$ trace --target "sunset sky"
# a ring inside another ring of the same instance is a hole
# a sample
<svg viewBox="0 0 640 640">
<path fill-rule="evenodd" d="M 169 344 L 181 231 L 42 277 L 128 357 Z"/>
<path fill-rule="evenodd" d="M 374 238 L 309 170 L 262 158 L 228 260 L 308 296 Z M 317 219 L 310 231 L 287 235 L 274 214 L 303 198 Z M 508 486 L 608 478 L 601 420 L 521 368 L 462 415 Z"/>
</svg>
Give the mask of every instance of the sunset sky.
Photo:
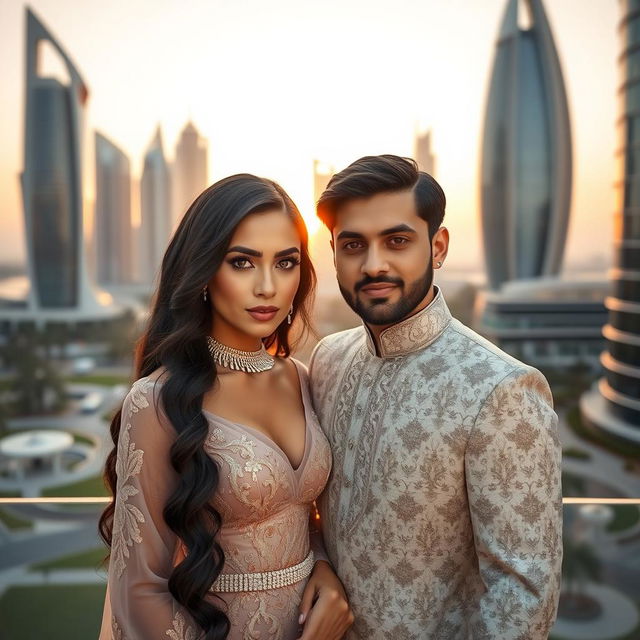
<svg viewBox="0 0 640 640">
<path fill-rule="evenodd" d="M 314 157 L 339 169 L 362 155 L 382 153 L 412 154 L 415 128 L 432 128 L 437 177 L 449 199 L 445 221 L 453 236 L 449 265 L 481 268 L 478 192 L 478 158 L 488 81 L 496 36 L 507 0 L 325 0 L 321 2 L 306 0 L 126 0 L 100 2 L 81 0 L 34 0 L 30 5 L 60 41 L 82 73 L 91 93 L 85 126 L 87 167 L 92 168 L 93 130 L 97 128 L 129 153 L 135 178 L 140 174 L 142 157 L 158 122 L 162 125 L 166 151 L 172 160 L 178 133 L 190 117 L 209 142 L 210 181 L 238 172 L 252 172 L 279 180 L 313 224 L 312 163 Z M 574 176 L 568 259 L 582 262 L 611 252 L 614 164 L 619 10 L 617 0 L 546 0 L 545 5 L 561 58 L 572 116 Z M 23 221 L 18 177 L 22 164 L 24 81 L 24 3 L 11 0 L 0 0 L 0 262 L 24 261 Z M 93 174 L 87 170 L 85 195 L 90 202 L 94 186 Z"/>
</svg>

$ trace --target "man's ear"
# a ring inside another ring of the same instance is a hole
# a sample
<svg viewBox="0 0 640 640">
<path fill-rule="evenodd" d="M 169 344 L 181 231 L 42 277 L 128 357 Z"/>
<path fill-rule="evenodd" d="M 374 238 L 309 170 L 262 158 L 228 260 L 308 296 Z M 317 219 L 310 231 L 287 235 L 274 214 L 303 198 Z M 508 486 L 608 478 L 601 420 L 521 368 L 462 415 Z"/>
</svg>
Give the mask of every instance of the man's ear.
<svg viewBox="0 0 640 640">
<path fill-rule="evenodd" d="M 443 263 L 448 253 L 449 243 L 449 233 L 446 227 L 441 226 L 436 233 L 435 233 L 431 243 L 432 253 L 432 260 L 435 262 L 439 261 Z"/>
</svg>

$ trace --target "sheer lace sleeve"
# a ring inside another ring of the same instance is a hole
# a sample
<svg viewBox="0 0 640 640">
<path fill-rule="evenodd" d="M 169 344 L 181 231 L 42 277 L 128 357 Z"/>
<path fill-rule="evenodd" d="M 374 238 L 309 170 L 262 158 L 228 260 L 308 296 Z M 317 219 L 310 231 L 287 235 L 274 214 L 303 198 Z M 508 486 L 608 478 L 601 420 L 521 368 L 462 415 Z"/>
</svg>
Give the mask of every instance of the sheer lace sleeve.
<svg viewBox="0 0 640 640">
<path fill-rule="evenodd" d="M 158 399 L 160 386 L 153 380 L 145 377 L 135 383 L 123 403 L 120 434 L 117 453 L 117 487 L 107 591 L 100 640 L 148 640 L 152 638 L 168 638 L 172 640 L 194 640 L 198 637 L 195 624 L 187 612 L 173 598 L 167 586 L 177 552 L 179 540 L 166 524 L 163 517 L 163 508 L 176 483 L 176 475 L 169 462 L 169 449 L 175 437 L 173 429 L 159 407 Z"/>
</svg>

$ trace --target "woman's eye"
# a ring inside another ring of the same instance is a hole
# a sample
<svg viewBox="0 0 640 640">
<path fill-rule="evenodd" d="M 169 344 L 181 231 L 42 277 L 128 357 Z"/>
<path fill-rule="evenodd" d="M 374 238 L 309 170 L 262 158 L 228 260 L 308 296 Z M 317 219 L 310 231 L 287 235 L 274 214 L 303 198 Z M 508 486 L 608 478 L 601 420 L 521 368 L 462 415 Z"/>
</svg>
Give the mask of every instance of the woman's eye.
<svg viewBox="0 0 640 640">
<path fill-rule="evenodd" d="M 242 270 L 247 269 L 252 267 L 251 263 L 248 259 L 244 258 L 234 258 L 228 262 L 236 269 Z"/>
<path fill-rule="evenodd" d="M 287 258 L 287 259 L 280 260 L 277 264 L 278 268 L 284 269 L 286 270 L 291 269 L 295 266 L 299 264 L 299 261 L 295 260 L 291 258 Z"/>
</svg>

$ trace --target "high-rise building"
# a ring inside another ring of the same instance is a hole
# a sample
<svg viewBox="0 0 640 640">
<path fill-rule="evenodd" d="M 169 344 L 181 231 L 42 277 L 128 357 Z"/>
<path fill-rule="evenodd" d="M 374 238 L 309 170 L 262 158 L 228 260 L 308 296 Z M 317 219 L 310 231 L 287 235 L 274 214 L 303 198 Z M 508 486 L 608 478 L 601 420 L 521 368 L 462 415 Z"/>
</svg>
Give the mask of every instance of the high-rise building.
<svg viewBox="0 0 640 640">
<path fill-rule="evenodd" d="M 174 202 L 173 225 L 177 224 L 193 201 L 208 185 L 208 157 L 207 142 L 199 133 L 190 120 L 182 131 L 176 147 L 175 159 L 172 170 L 172 182 Z"/>
<path fill-rule="evenodd" d="M 24 170 L 21 177 L 25 218 L 29 288 L 26 308 L 41 324 L 48 318 L 80 318 L 109 316 L 114 312 L 109 299 L 92 288 L 87 272 L 83 228 L 82 163 L 81 155 L 82 143 L 81 125 L 88 98 L 87 87 L 76 67 L 60 44 L 30 9 L 26 9 L 26 108 L 24 148 Z M 66 82 L 42 74 L 42 46 L 48 42 L 61 60 L 68 77 Z"/>
<path fill-rule="evenodd" d="M 591 426 L 604 431 L 626 442 L 640 443 L 640 114 L 640 0 L 626 0 L 621 2 L 622 16 L 619 32 L 622 37 L 622 51 L 619 58 L 620 74 L 618 136 L 620 146 L 617 151 L 619 179 L 616 188 L 619 196 L 615 222 L 615 262 L 610 274 L 612 282 L 611 295 L 604 300 L 608 311 L 608 323 L 603 326 L 603 334 L 606 340 L 606 348 L 601 357 L 604 373 L 594 389 L 582 396 L 581 405 L 583 419 Z"/>
<path fill-rule="evenodd" d="M 95 231 L 96 275 L 98 283 L 106 285 L 131 283 L 133 279 L 132 263 L 133 253 L 131 211 L 131 180 L 129 159 L 116 145 L 100 133 L 95 132 L 95 164 L 96 178 Z"/>
<path fill-rule="evenodd" d="M 431 129 L 423 133 L 417 133 L 415 138 L 414 149 L 414 158 L 418 164 L 419 170 L 425 172 L 428 174 L 435 177 L 435 170 L 436 160 L 431 148 Z"/>
<path fill-rule="evenodd" d="M 570 121 L 560 63 L 549 24 L 541 0 L 508 0 L 498 38 L 486 109 L 481 162 L 481 205 L 485 255 L 490 289 L 497 290 L 507 281 L 557 275 L 560 269 L 565 245 L 570 206 L 572 173 Z M 528 12 L 529 26 L 520 28 L 519 12 Z"/>
<path fill-rule="evenodd" d="M 144 165 L 140 187 L 141 192 L 140 267 L 139 272 L 143 283 L 149 284 L 154 282 L 159 270 L 171 233 L 171 190 L 169 169 L 164 153 L 160 126 L 158 126 L 154 137 L 145 155 Z"/>
<path fill-rule="evenodd" d="M 583 279 L 560 277 L 570 209 L 572 165 L 569 113 L 559 58 L 541 0 L 508 0 L 498 37 L 486 109 L 481 164 L 481 208 L 488 286 L 476 299 L 475 315 L 478 330 L 511 354 L 537 366 L 564 368 L 578 363 L 598 369 L 597 356 L 603 345 L 600 328 L 605 311 L 603 303 L 606 282 L 594 273 Z"/>
</svg>

